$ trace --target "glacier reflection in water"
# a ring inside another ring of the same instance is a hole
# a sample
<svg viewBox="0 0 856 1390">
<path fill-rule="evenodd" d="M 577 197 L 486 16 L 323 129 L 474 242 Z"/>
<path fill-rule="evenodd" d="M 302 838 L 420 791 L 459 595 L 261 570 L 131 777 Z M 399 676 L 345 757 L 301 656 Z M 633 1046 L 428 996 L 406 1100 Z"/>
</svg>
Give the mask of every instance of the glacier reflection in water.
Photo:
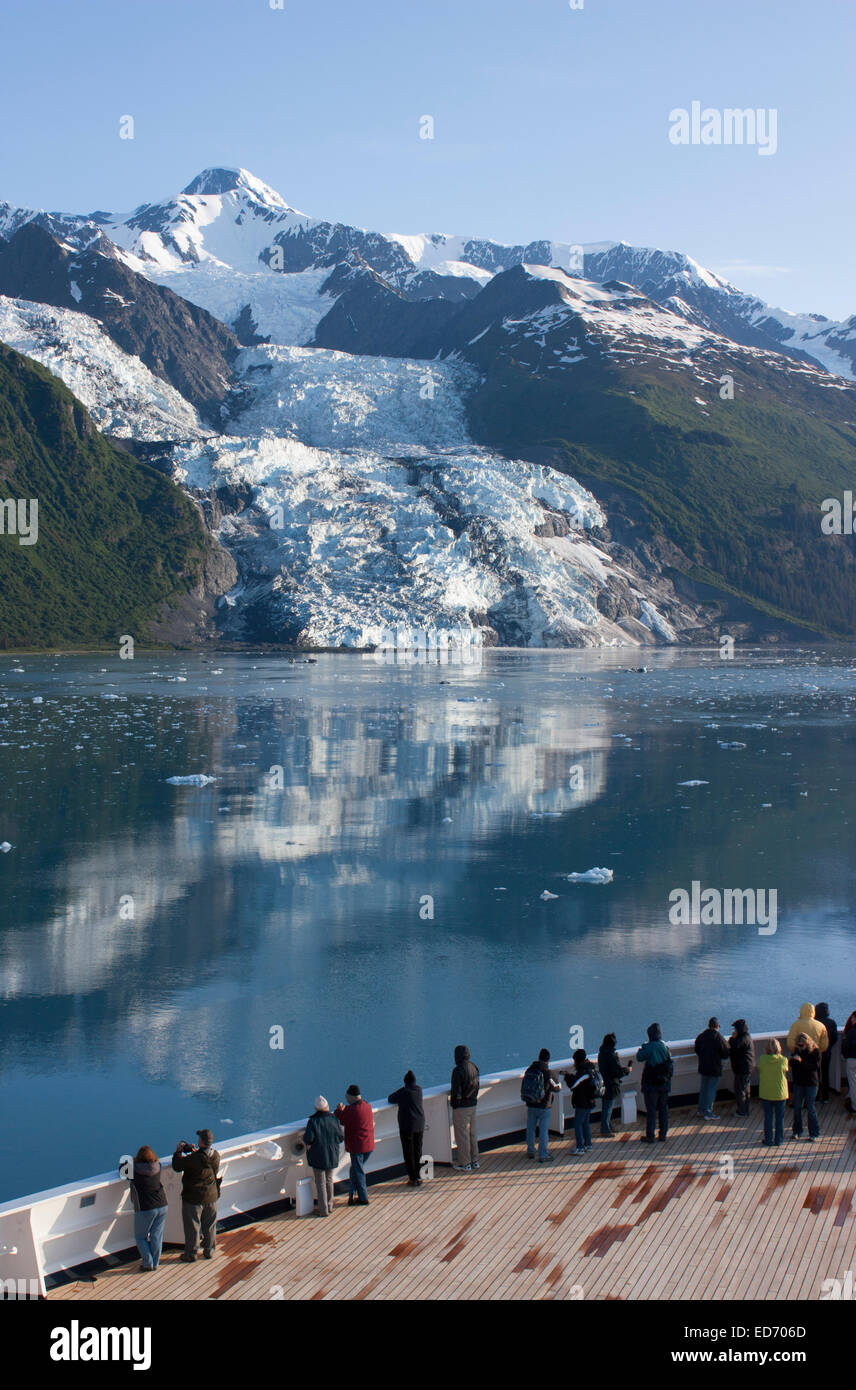
<svg viewBox="0 0 856 1390">
<path fill-rule="evenodd" d="M 694 1034 L 715 1011 L 725 1024 L 742 1013 L 758 1029 L 789 1023 L 802 998 L 827 998 L 839 1019 L 856 1006 L 841 988 L 856 962 L 851 923 L 853 794 L 844 770 L 852 764 L 856 683 L 851 652 L 753 654 L 726 664 L 711 652 L 657 650 L 635 671 L 625 651 L 487 652 L 480 666 L 381 664 L 364 655 L 321 656 L 313 663 L 270 657 L 0 660 L 0 837 L 16 847 L 1 859 L 0 997 L 4 1020 L 0 1100 L 6 1118 L 0 1155 L 0 1199 L 104 1169 L 144 1141 L 163 1151 L 205 1123 L 224 1137 L 306 1114 L 319 1090 L 336 1100 L 354 1080 L 373 1098 L 391 1090 L 409 1065 L 427 1085 L 445 1078 L 454 1044 L 466 1040 L 484 1071 L 527 1062 L 543 1044 L 564 1055 L 571 1025 L 582 1025 L 592 1050 L 609 1027 L 625 1046 L 657 1015 L 670 1036 Z M 670 927 L 667 894 L 696 880 L 715 887 L 777 888 L 779 930 L 767 939 L 747 927 Z M 568 883 L 563 875 L 597 866 L 615 871 L 607 887 Z M 168 785 L 166 777 L 205 773 L 216 779 L 206 786 Z M 285 1032 L 282 1051 L 269 1046 L 276 1024 Z"/>
</svg>

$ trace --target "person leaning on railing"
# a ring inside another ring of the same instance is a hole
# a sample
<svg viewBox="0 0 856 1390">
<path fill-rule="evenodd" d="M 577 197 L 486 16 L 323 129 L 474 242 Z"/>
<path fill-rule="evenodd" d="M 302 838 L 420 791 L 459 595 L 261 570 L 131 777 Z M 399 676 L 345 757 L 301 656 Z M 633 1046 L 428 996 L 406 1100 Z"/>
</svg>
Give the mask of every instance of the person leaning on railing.
<svg viewBox="0 0 856 1390">
<path fill-rule="evenodd" d="M 425 1123 L 422 1089 L 417 1083 L 413 1070 L 408 1070 L 403 1079 L 403 1086 L 388 1096 L 388 1103 L 396 1105 L 400 1140 L 409 1186 L 422 1186 L 421 1169 L 422 1148 Z"/>
<path fill-rule="evenodd" d="M 846 1075 L 848 1090 L 848 1096 L 845 1102 L 845 1108 L 852 1114 L 856 1113 L 856 1010 L 849 1015 L 844 1027 L 841 1046 L 841 1055 L 846 1065 Z"/>
<path fill-rule="evenodd" d="M 303 1136 L 308 1162 L 313 1171 L 317 1201 L 317 1208 L 314 1214 L 318 1217 L 328 1217 L 334 1205 L 334 1175 L 339 1162 L 341 1145 L 344 1141 L 344 1132 L 337 1119 L 330 1112 L 326 1098 L 320 1095 L 314 1101 L 314 1113 L 308 1120 Z"/>
<path fill-rule="evenodd" d="M 140 1272 L 149 1272 L 158 1269 L 162 1250 L 164 1231 L 168 1208 L 167 1197 L 162 1183 L 160 1159 L 151 1147 L 144 1145 L 139 1150 L 133 1162 L 133 1172 L 129 1180 L 130 1193 L 134 1212 L 134 1237 L 141 1256 Z"/>
<path fill-rule="evenodd" d="M 802 1132 L 802 1110 L 804 1104 L 807 1116 L 809 1142 L 815 1142 L 820 1133 L 820 1129 L 815 1104 L 821 1077 L 821 1050 L 807 1033 L 800 1033 L 796 1039 L 796 1044 L 791 1054 L 791 1071 L 794 1083 L 792 1139 L 800 1139 Z"/>
<path fill-rule="evenodd" d="M 659 1123 L 658 1140 L 664 1143 L 667 1139 L 669 1122 L 668 1102 L 674 1066 L 669 1047 L 662 1041 L 662 1029 L 658 1022 L 647 1028 L 648 1042 L 642 1045 L 636 1054 L 637 1060 L 644 1063 L 641 1082 L 646 1109 L 646 1134 L 640 1137 L 645 1142 L 651 1143 L 655 1141 L 655 1126 Z"/>
</svg>

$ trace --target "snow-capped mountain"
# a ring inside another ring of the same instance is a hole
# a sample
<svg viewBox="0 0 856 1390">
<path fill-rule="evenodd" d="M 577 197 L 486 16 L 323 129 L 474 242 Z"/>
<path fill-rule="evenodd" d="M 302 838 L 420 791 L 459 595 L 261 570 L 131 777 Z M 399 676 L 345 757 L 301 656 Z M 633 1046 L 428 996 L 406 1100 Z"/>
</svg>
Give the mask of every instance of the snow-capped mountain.
<svg viewBox="0 0 856 1390">
<path fill-rule="evenodd" d="M 811 508 L 856 462 L 851 350 L 854 324 L 779 316 L 684 256 L 607 242 L 581 249 L 549 241 L 511 247 L 456 235 L 397 236 L 311 219 L 243 170 L 208 169 L 177 196 L 124 215 L 35 213 L 0 204 L 0 338 L 62 377 L 104 431 L 123 438 L 188 491 L 237 567 L 238 579 L 218 609 L 220 634 L 238 641 L 367 646 L 389 628 L 480 628 L 487 643 L 547 646 L 708 639 L 722 611 L 744 623 L 753 610 L 824 626 L 830 586 L 848 591 L 833 622 L 856 625 L 856 574 L 849 555 L 818 548 Z M 795 579 L 782 577 L 779 557 L 786 550 Z M 730 408 L 718 387 L 731 381 Z"/>
<path fill-rule="evenodd" d="M 460 302 L 476 295 L 494 276 L 523 264 L 557 269 L 596 283 L 615 280 L 632 286 L 679 317 L 740 344 L 811 359 L 829 371 L 853 379 L 856 375 L 856 316 L 840 322 L 813 314 L 798 315 L 772 308 L 744 293 L 682 253 L 607 241 L 582 246 L 542 239 L 511 246 L 483 238 L 433 233 L 416 235 L 381 233 L 311 217 L 291 206 L 281 195 L 244 169 L 210 168 L 197 175 L 180 194 L 121 215 L 97 211 L 85 216 L 22 210 L 0 202 L 0 237 L 8 239 L 19 227 L 34 219 L 70 244 L 89 241 L 100 231 L 127 255 L 129 266 L 210 312 L 247 344 L 259 337 L 279 344 L 308 345 L 345 286 L 347 270 L 366 268 L 405 299 Z"/>
</svg>

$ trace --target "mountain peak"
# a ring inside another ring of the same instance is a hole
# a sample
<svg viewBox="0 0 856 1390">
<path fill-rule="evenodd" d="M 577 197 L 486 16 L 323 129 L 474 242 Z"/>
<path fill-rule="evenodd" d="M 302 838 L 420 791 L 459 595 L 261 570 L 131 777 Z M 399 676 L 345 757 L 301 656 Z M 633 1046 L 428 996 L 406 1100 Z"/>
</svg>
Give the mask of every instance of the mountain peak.
<svg viewBox="0 0 856 1390">
<path fill-rule="evenodd" d="M 287 207 L 286 203 L 276 191 L 248 171 L 242 168 L 218 167 L 211 167 L 200 172 L 182 191 L 185 196 L 213 196 L 222 195 L 232 192 L 250 192 L 260 201 L 278 207 Z"/>
</svg>

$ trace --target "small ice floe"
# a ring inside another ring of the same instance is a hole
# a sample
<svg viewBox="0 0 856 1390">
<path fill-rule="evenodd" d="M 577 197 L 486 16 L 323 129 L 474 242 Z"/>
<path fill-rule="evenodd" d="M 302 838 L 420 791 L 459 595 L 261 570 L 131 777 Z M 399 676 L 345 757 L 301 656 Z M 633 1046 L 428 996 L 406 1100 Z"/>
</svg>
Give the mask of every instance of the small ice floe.
<svg viewBox="0 0 856 1390">
<path fill-rule="evenodd" d="M 15 847 L 9 842 L 4 840 L 0 845 L 0 852 L 4 853 L 4 854 L 9 852 Z"/>
<path fill-rule="evenodd" d="M 681 787 L 696 787 L 710 784 L 707 780 L 694 779 L 679 782 L 677 785 Z"/>
<path fill-rule="evenodd" d="M 448 816 L 442 818 L 442 824 L 452 824 L 452 818 Z"/>
<path fill-rule="evenodd" d="M 164 780 L 169 784 L 178 785 L 205 786 L 215 781 L 214 777 L 203 774 L 192 774 L 190 775 L 170 777 Z"/>
<path fill-rule="evenodd" d="M 43 697 L 39 696 L 33 696 L 33 704 L 39 704 L 43 703 Z"/>
<path fill-rule="evenodd" d="M 224 1125 L 234 1125 L 234 1120 L 227 1118 L 225 1119 L 221 1119 L 220 1123 Z"/>
<path fill-rule="evenodd" d="M 553 900 L 559 897 L 559 895 L 554 894 L 545 889 L 540 895 L 540 899 L 543 901 Z"/>
<path fill-rule="evenodd" d="M 508 890 L 504 887 L 496 887 L 495 886 L 494 891 L 497 891 L 504 892 Z"/>
<path fill-rule="evenodd" d="M 224 668 L 212 668 L 210 674 L 215 675 L 223 674 Z"/>
<path fill-rule="evenodd" d="M 179 676 L 171 676 L 166 679 L 170 682 L 182 682 L 186 683 L 188 677 L 177 675 Z"/>
<path fill-rule="evenodd" d="M 745 749 L 747 745 L 743 742 L 735 741 L 718 741 L 718 748 L 725 750 L 736 750 Z"/>
<path fill-rule="evenodd" d="M 767 809 L 772 808 L 772 803 L 762 803 L 761 806 L 762 809 Z"/>
<path fill-rule="evenodd" d="M 25 670 L 19 666 L 11 666 L 11 671 L 17 674 L 24 674 Z"/>
<path fill-rule="evenodd" d="M 595 867 L 581 873 L 572 873 L 565 875 L 568 882 L 582 882 L 596 884 L 607 884 L 613 881 L 613 870 L 603 867 Z"/>
</svg>

